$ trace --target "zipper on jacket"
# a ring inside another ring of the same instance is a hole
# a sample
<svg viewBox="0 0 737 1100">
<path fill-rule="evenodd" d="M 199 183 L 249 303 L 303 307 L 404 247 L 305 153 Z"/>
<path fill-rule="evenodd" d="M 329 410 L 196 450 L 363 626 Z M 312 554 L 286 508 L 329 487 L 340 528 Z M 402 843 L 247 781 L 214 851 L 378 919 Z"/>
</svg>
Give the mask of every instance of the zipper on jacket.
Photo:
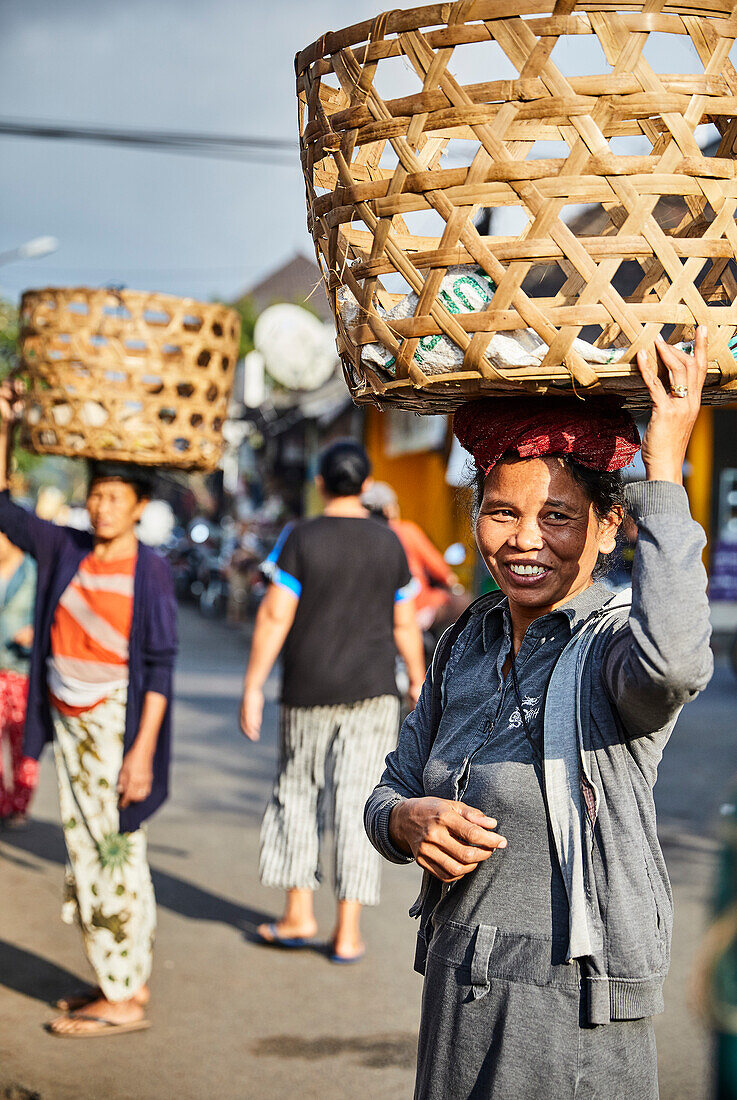
<svg viewBox="0 0 737 1100">
<path fill-rule="evenodd" d="M 493 732 L 495 725 L 495 720 L 487 719 L 484 728 L 484 738 L 468 756 L 463 761 L 462 768 L 456 783 L 456 801 L 462 801 L 470 779 L 471 766 L 476 756 L 488 742 Z M 444 900 L 450 892 L 462 879 L 442 884 L 440 901 Z"/>
<path fill-rule="evenodd" d="M 500 677 L 500 684 L 496 694 L 501 693 L 493 717 L 487 716 L 482 732 L 482 739 L 472 751 L 464 760 L 456 784 L 456 800 L 461 801 L 466 791 L 470 778 L 471 768 L 476 757 L 479 753 L 489 742 L 495 730 L 497 716 L 503 707 L 507 691 L 507 680 L 502 681 Z"/>
<path fill-rule="evenodd" d="M 506 695 L 507 681 L 500 680 L 500 685 L 495 694 L 501 694 L 493 717 L 487 717 L 482 731 L 483 737 L 471 753 L 464 758 L 458 777 L 455 783 L 455 801 L 462 801 L 470 779 L 471 768 L 476 757 L 483 748 L 488 744 L 495 730 L 497 716 L 502 708 Z M 441 896 L 441 902 L 462 879 L 454 883 L 442 883 Z"/>
<path fill-rule="evenodd" d="M 483 739 L 465 759 L 462 766 L 462 770 L 456 782 L 456 800 L 461 801 L 466 791 L 470 778 L 471 767 L 476 757 L 481 750 L 488 742 L 493 732 L 495 724 L 494 720 L 488 719 L 483 729 Z"/>
<path fill-rule="evenodd" d="M 469 768 L 471 757 L 469 754 L 463 760 L 459 774 L 454 782 L 455 800 L 460 801 L 463 792 L 464 792 L 468 782 Z"/>
</svg>

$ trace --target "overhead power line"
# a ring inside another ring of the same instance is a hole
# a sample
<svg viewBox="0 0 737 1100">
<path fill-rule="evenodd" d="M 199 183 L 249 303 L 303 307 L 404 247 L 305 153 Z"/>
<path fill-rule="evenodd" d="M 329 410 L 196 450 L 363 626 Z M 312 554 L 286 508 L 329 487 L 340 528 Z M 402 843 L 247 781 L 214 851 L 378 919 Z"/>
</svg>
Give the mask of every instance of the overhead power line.
<svg viewBox="0 0 737 1100">
<path fill-rule="evenodd" d="M 194 132 L 119 128 L 0 117 L 0 135 L 112 145 L 165 152 L 172 152 L 223 159 L 229 159 L 295 168 L 299 162 L 296 140 L 248 135 L 242 136 Z"/>
</svg>

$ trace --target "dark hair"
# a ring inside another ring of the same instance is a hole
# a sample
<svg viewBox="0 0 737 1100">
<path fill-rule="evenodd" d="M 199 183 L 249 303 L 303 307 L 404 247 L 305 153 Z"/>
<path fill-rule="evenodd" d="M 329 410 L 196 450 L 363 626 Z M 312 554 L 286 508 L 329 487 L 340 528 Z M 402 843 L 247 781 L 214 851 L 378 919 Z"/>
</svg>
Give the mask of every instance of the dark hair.
<svg viewBox="0 0 737 1100">
<path fill-rule="evenodd" d="M 358 495 L 371 470 L 370 462 L 364 448 L 353 439 L 345 438 L 336 441 L 328 446 L 320 455 L 318 471 L 324 482 L 327 493 L 335 497 Z"/>
<path fill-rule="evenodd" d="M 132 463 L 109 461 L 89 461 L 88 466 L 88 496 L 95 482 L 114 480 L 124 482 L 132 487 L 138 500 L 151 498 L 154 484 L 154 475 L 153 471 Z"/>
<path fill-rule="evenodd" d="M 591 501 L 596 516 L 600 521 L 604 520 L 614 507 L 619 507 L 626 512 L 626 502 L 624 485 L 620 471 L 611 472 L 598 470 L 585 466 L 573 459 L 563 455 L 564 463 L 575 480 L 584 490 Z"/>
<path fill-rule="evenodd" d="M 620 471 L 609 472 L 593 469 L 584 465 L 567 455 L 558 455 L 564 465 L 575 481 L 584 491 L 591 502 L 595 515 L 600 522 L 615 508 L 621 508 L 624 515 L 627 510 L 625 488 Z M 473 486 L 474 492 L 473 517 L 477 517 L 482 502 L 486 475 L 482 470 L 476 468 Z M 593 576 L 604 576 L 616 555 L 600 555 Z M 500 461 L 519 458 L 516 454 L 506 454 Z"/>
</svg>

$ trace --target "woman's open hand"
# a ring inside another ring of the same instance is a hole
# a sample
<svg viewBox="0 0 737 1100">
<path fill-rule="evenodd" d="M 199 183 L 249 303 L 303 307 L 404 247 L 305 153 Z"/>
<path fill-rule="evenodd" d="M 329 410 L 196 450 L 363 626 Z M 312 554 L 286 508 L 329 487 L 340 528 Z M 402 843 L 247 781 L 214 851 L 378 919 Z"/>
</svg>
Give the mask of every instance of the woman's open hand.
<svg viewBox="0 0 737 1100">
<path fill-rule="evenodd" d="M 259 740 L 262 722 L 264 705 L 264 696 L 262 690 L 249 688 L 244 691 L 241 704 L 240 717 L 240 725 L 242 731 L 248 739 L 255 742 Z"/>
<path fill-rule="evenodd" d="M 134 744 L 124 756 L 117 784 L 117 792 L 119 796 L 119 809 L 125 809 L 132 803 L 144 801 L 151 792 L 153 780 L 153 764 L 151 754 L 147 751 L 141 750 Z"/>
<path fill-rule="evenodd" d="M 480 811 L 463 803 L 431 797 L 405 799 L 392 809 L 389 824 L 389 831 L 392 842 L 401 850 L 412 854 L 418 864 L 443 882 L 453 882 L 472 871 L 498 848 L 506 847 L 507 839 L 493 831 L 498 823 Z"/>
<path fill-rule="evenodd" d="M 701 396 L 707 373 L 707 329 L 700 325 L 696 332 L 693 355 L 689 355 L 657 338 L 655 345 L 658 361 L 667 373 L 669 382 L 667 389 L 643 351 L 637 353 L 637 364 L 652 399 L 652 413 L 642 445 L 642 457 L 648 480 L 661 480 L 682 483 L 682 469 L 692 431 L 700 410 Z"/>
</svg>

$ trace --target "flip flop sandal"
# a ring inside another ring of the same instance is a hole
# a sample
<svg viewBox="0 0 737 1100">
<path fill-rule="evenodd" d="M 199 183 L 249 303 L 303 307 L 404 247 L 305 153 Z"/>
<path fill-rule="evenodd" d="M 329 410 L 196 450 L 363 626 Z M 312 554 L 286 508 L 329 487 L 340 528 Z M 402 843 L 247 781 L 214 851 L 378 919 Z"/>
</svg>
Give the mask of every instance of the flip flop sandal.
<svg viewBox="0 0 737 1100">
<path fill-rule="evenodd" d="M 50 1034 L 60 1038 L 79 1039 L 125 1034 L 150 1028 L 151 1024 L 149 1020 L 144 1018 L 139 1020 L 125 1023 L 119 1023 L 100 1017 L 71 1012 L 66 1019 L 88 1021 L 100 1025 L 98 1028 L 75 1031 L 67 1031 L 59 1030 L 53 1026 L 53 1022 L 46 1026 Z"/>
<path fill-rule="evenodd" d="M 275 922 L 267 925 L 268 937 L 259 932 L 257 934 L 261 943 L 271 946 L 276 946 L 288 949 L 299 949 L 311 946 L 314 942 L 314 937 L 283 937 L 279 934 Z"/>
<path fill-rule="evenodd" d="M 345 956 L 339 955 L 333 952 L 329 955 L 330 962 L 339 965 L 351 965 L 359 962 L 365 957 L 365 949 L 352 956 Z"/>
</svg>

